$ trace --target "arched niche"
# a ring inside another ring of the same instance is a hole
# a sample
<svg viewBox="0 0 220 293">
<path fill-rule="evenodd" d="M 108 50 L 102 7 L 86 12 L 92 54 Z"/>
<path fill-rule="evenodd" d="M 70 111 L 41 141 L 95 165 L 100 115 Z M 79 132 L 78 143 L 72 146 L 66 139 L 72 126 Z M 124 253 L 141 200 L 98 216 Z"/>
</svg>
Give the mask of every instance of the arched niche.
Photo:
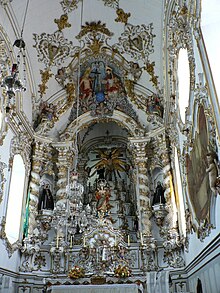
<svg viewBox="0 0 220 293">
<path fill-rule="evenodd" d="M 20 231 L 21 225 L 21 215 L 23 200 L 24 189 L 25 183 L 25 166 L 22 158 L 20 154 L 16 154 L 13 158 L 9 191 L 7 204 L 6 221 L 5 230 L 7 238 L 10 243 L 12 243 L 16 242 L 19 238 Z"/>
<path fill-rule="evenodd" d="M 108 122 L 112 121 L 116 123 L 122 127 L 128 130 L 130 136 L 137 137 L 141 137 L 145 135 L 145 131 L 143 127 L 133 119 L 126 114 L 120 111 L 116 110 L 114 110 L 113 115 L 110 117 L 104 117 L 98 118 L 90 115 L 90 113 L 88 112 L 82 115 L 76 120 L 74 120 L 60 136 L 61 140 L 74 140 L 75 135 L 81 130 L 85 128 L 87 128 L 92 124 L 97 123 Z"/>
</svg>

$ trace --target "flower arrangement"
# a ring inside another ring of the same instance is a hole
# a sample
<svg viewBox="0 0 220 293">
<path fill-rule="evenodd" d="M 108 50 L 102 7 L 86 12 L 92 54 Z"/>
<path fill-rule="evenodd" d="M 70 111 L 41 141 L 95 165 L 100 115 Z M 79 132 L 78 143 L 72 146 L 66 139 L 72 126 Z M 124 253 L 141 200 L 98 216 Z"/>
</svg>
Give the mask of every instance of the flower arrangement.
<svg viewBox="0 0 220 293">
<path fill-rule="evenodd" d="M 115 277 L 125 278 L 131 276 L 131 271 L 127 266 L 123 266 L 119 265 L 118 266 L 114 271 Z"/>
<path fill-rule="evenodd" d="M 69 272 L 68 277 L 74 279 L 82 278 L 85 276 L 85 272 L 84 269 L 78 266 L 74 266 Z"/>
</svg>

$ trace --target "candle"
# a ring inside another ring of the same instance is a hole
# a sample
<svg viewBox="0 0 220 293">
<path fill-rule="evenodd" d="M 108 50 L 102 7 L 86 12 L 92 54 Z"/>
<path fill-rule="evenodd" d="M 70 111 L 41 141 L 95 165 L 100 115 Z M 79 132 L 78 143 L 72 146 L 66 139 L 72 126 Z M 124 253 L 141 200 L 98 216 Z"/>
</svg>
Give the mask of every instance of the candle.
<svg viewBox="0 0 220 293">
<path fill-rule="evenodd" d="M 142 232 L 140 233 L 141 245 L 143 245 L 143 237 Z"/>
<path fill-rule="evenodd" d="M 59 237 L 57 233 L 56 244 L 56 248 L 60 247 L 59 246 Z"/>
<path fill-rule="evenodd" d="M 70 239 L 70 248 L 72 248 L 73 244 L 73 236 L 71 236 Z"/>
<path fill-rule="evenodd" d="M 117 235 L 115 235 L 115 247 L 117 244 Z"/>
<path fill-rule="evenodd" d="M 86 247 L 86 240 L 84 236 L 83 241 L 83 247 Z"/>
<path fill-rule="evenodd" d="M 128 235 L 128 246 L 130 246 L 130 235 Z"/>
</svg>

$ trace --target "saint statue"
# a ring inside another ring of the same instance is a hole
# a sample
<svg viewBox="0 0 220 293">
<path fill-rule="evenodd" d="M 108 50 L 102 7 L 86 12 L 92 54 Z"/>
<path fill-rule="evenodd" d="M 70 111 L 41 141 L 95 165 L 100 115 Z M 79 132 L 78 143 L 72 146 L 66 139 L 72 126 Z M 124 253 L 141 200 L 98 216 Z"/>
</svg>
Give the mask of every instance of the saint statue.
<svg viewBox="0 0 220 293">
<path fill-rule="evenodd" d="M 152 205 L 159 204 L 165 204 L 166 202 L 164 195 L 165 190 L 160 181 L 158 181 L 156 189 L 153 196 L 153 200 Z"/>
<path fill-rule="evenodd" d="M 50 188 L 50 184 L 44 181 L 41 186 L 40 189 L 39 196 L 38 207 L 38 211 L 43 210 L 53 210 L 54 208 L 54 203 L 52 194 Z"/>
<path fill-rule="evenodd" d="M 110 208 L 109 200 L 111 196 L 109 186 L 108 188 L 106 180 L 99 180 L 98 182 L 98 186 L 97 190 L 95 194 L 97 202 L 96 207 L 97 211 L 100 212 L 100 211 L 104 213 L 108 212 L 108 211 Z"/>
</svg>

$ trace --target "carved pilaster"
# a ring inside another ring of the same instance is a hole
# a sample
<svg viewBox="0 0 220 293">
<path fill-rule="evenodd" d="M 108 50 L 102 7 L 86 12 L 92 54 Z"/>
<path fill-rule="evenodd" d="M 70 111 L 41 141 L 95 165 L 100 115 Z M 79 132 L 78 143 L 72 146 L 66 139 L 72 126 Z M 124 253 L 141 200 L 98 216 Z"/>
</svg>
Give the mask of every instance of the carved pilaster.
<svg viewBox="0 0 220 293">
<path fill-rule="evenodd" d="M 38 215 L 37 208 L 38 201 L 40 182 L 40 174 L 42 166 L 42 151 L 43 151 L 41 143 L 36 143 L 34 147 L 34 153 L 32 159 L 32 165 L 31 176 L 29 184 L 30 199 L 29 208 L 29 217 L 28 234 L 29 236 L 33 234 L 33 230 L 35 229 L 37 225 L 36 219 L 37 213 Z"/>
<path fill-rule="evenodd" d="M 163 235 L 167 235 L 168 231 L 173 228 L 176 228 L 177 220 L 177 212 L 176 207 L 175 198 L 171 168 L 171 164 L 169 151 L 168 146 L 167 146 L 165 141 L 164 141 L 162 146 L 161 147 L 161 158 L 163 167 L 164 179 L 164 184 L 165 190 L 164 195 L 166 199 L 166 207 L 167 215 L 165 219 L 165 225 L 161 228 L 161 232 Z"/>
<path fill-rule="evenodd" d="M 57 147 L 59 153 L 58 154 L 58 160 L 57 165 L 58 171 L 57 188 L 57 192 L 56 196 L 57 200 L 57 204 L 60 200 L 62 202 L 66 197 L 66 187 L 68 183 L 68 169 L 71 170 L 73 165 L 73 160 L 74 156 L 73 152 L 68 149 L 70 148 L 64 147 Z"/>
<path fill-rule="evenodd" d="M 151 228 L 151 223 L 150 219 L 152 215 L 152 211 L 150 205 L 150 201 L 149 180 L 147 175 L 147 171 L 146 162 L 147 162 L 146 151 L 145 149 L 148 142 L 142 142 L 134 141 L 136 142 L 132 142 L 133 151 L 133 156 L 137 171 L 137 184 L 136 186 L 137 200 L 139 211 L 139 220 L 141 224 L 141 230 L 146 236 L 150 236 L 152 235 Z"/>
</svg>

